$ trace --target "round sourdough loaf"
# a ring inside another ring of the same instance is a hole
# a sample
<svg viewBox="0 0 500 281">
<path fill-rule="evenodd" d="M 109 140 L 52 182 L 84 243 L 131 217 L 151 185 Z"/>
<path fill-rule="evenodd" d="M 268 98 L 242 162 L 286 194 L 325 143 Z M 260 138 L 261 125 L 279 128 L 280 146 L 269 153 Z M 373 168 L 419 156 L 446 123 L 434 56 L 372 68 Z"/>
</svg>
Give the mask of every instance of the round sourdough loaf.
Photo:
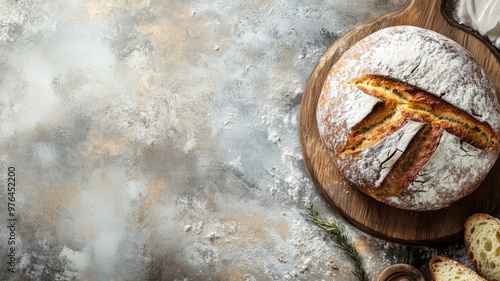
<svg viewBox="0 0 500 281">
<path fill-rule="evenodd" d="M 352 185 L 373 198 L 397 208 L 420 211 L 440 209 L 449 205 L 472 192 L 486 176 L 498 157 L 500 130 L 500 108 L 494 87 L 482 68 L 466 50 L 455 42 L 433 31 L 411 26 L 398 26 L 383 29 L 366 37 L 347 50 L 332 67 L 322 89 L 316 112 L 319 133 L 337 168 Z"/>
</svg>

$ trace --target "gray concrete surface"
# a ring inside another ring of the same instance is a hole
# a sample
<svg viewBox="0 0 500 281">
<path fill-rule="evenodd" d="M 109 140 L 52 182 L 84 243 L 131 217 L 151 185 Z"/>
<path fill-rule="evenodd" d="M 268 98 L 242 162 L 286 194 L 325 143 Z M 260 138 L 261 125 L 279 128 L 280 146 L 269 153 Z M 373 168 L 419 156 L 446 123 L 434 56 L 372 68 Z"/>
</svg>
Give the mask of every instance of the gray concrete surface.
<svg viewBox="0 0 500 281">
<path fill-rule="evenodd" d="M 0 249 L 1 256 L 0 275 L 2 280 L 355 280 L 351 273 L 352 266 L 326 234 L 306 220 L 306 208 L 311 202 L 330 218 L 339 220 L 360 252 L 371 279 L 375 279 L 386 266 L 400 262 L 409 263 L 424 271 L 431 256 L 441 253 L 467 263 L 461 243 L 436 248 L 404 246 L 385 242 L 367 235 L 348 225 L 325 205 L 305 173 L 297 131 L 299 108 L 306 82 L 314 66 L 328 46 L 359 22 L 401 8 L 406 1 L 390 0 L 343 1 L 339 0 L 260 0 L 256 1 L 140 0 L 136 1 L 100 0 L 2 0 L 0 4 L 0 178 L 3 186 L 0 195 Z M 15 194 L 7 193 L 9 167 L 15 168 Z M 15 231 L 8 228 L 8 218 L 15 218 Z M 15 210 L 8 210 L 9 197 L 14 197 Z M 12 251 L 15 256 L 14 266 L 8 265 Z M 339 269 L 328 266 L 332 261 Z"/>
</svg>

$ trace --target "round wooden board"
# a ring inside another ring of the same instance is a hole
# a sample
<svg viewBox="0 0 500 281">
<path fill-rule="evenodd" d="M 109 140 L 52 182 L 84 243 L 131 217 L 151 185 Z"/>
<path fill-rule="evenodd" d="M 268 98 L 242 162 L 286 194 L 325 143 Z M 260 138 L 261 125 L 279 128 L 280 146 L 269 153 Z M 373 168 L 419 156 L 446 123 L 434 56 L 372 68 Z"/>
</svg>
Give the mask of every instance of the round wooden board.
<svg viewBox="0 0 500 281">
<path fill-rule="evenodd" d="M 422 1 L 414 0 L 402 11 L 386 15 L 360 25 L 335 42 L 326 52 L 316 66 L 307 84 L 302 101 L 299 124 L 299 133 L 305 165 L 312 181 L 321 195 L 331 207 L 357 228 L 373 236 L 394 242 L 413 245 L 433 245 L 449 242 L 462 237 L 464 222 L 471 214 L 480 213 L 498 214 L 500 203 L 500 160 L 496 163 L 483 183 L 470 195 L 446 208 L 434 211 L 421 212 L 396 209 L 373 199 L 349 185 L 343 178 L 331 160 L 319 137 L 316 119 L 316 107 L 322 86 L 331 67 L 342 54 L 346 50 L 356 42 L 375 31 L 388 26 L 409 24 L 435 30 L 453 39 L 470 51 L 483 66 L 499 91 L 500 87 L 500 56 L 497 50 L 485 44 L 484 40 L 447 21 L 441 11 L 444 6 L 443 0 Z"/>
</svg>

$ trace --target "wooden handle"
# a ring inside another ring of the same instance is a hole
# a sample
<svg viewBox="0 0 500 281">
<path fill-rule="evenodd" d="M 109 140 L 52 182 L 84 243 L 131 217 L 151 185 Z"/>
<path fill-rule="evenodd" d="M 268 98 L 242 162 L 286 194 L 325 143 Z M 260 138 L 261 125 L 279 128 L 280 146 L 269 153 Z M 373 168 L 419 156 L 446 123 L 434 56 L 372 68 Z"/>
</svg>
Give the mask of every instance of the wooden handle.
<svg viewBox="0 0 500 281">
<path fill-rule="evenodd" d="M 418 22 L 419 17 L 421 19 L 425 18 L 429 19 L 438 18 L 444 19 L 443 15 L 441 11 L 441 7 L 443 6 L 445 0 L 411 0 L 409 4 L 405 10 L 405 15 L 410 17 L 409 21 L 413 21 Z M 413 16 L 416 20 L 411 20 Z"/>
</svg>

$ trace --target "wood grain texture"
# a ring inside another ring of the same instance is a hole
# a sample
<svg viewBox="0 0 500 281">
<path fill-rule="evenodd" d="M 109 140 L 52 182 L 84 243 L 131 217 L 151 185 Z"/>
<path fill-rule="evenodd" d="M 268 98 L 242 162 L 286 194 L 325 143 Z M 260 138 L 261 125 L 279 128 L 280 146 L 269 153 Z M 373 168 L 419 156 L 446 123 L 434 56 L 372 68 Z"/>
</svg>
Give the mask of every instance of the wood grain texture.
<svg viewBox="0 0 500 281">
<path fill-rule="evenodd" d="M 331 207 L 356 227 L 376 237 L 399 243 L 417 245 L 433 245 L 452 241 L 462 237 L 464 222 L 471 214 L 481 212 L 496 215 L 500 209 L 500 159 L 494 166 L 487 177 L 475 192 L 450 206 L 440 210 L 424 212 L 406 211 L 388 206 L 373 199 L 349 185 L 342 177 L 330 158 L 319 137 L 316 119 L 316 107 L 322 86 L 330 69 L 340 56 L 351 46 L 371 33 L 386 27 L 400 25 L 412 25 L 436 31 L 454 40 L 466 48 L 479 62 L 492 80 L 498 93 L 500 89 L 500 53 L 482 37 L 455 23 L 446 14 L 447 4 L 442 0 L 412 0 L 403 10 L 382 16 L 359 25 L 344 35 L 329 48 L 318 62 L 309 79 L 302 101 L 299 119 L 299 135 L 306 168 L 312 181 L 321 195 Z"/>
</svg>

